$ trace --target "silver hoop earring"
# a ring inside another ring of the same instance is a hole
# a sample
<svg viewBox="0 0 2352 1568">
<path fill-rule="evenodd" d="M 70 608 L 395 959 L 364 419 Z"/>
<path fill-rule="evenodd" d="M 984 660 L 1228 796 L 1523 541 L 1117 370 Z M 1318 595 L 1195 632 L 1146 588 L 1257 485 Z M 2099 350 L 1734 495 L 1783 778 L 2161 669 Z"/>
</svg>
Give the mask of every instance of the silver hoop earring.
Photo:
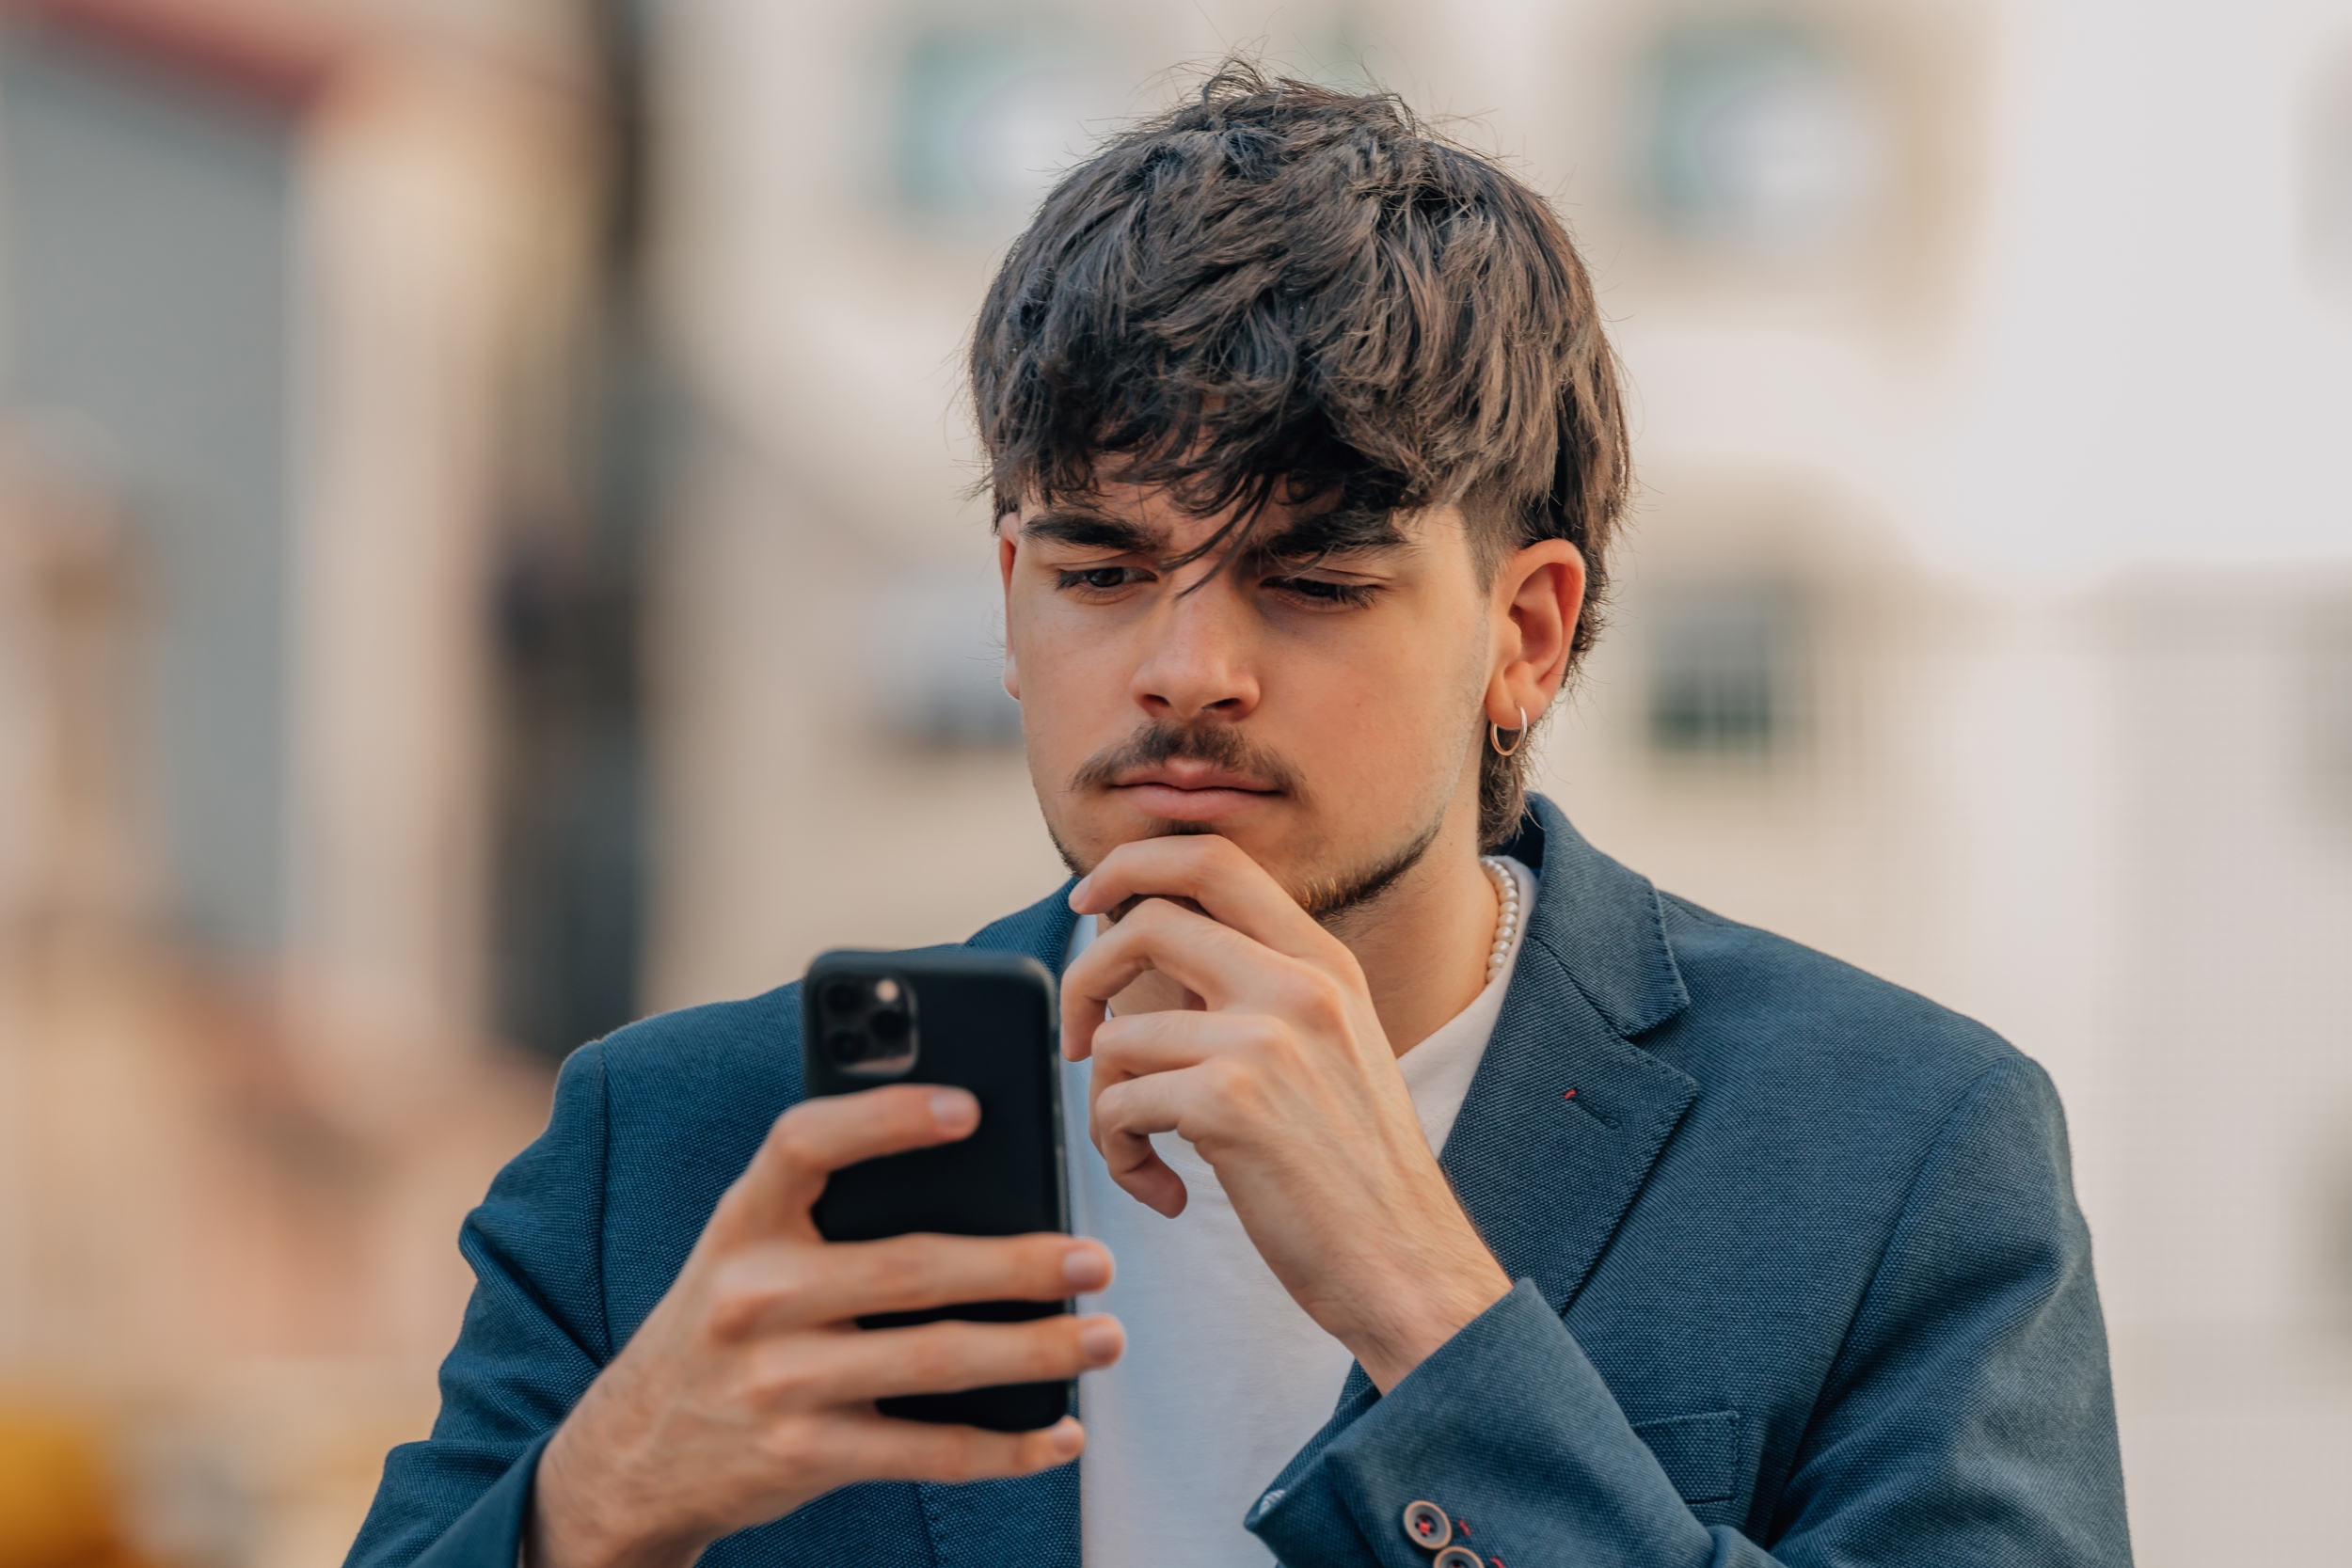
<svg viewBox="0 0 2352 1568">
<path fill-rule="evenodd" d="M 1498 756 L 1511 757 L 1523 746 L 1528 728 L 1528 721 L 1524 707 L 1518 708 L 1520 721 L 1518 728 L 1513 732 L 1516 737 L 1510 747 L 1506 748 L 1502 743 L 1500 726 L 1490 721 L 1490 743 Z"/>
</svg>

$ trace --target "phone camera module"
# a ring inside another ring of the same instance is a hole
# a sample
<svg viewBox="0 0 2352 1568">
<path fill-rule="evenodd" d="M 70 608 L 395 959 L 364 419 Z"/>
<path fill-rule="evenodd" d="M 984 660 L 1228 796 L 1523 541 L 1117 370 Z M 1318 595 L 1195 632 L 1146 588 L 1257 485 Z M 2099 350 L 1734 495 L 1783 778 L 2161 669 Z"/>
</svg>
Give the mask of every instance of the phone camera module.
<svg viewBox="0 0 2352 1568">
<path fill-rule="evenodd" d="M 918 1052 L 914 993 L 904 983 L 889 975 L 836 975 L 822 981 L 816 995 L 822 1017 L 823 1055 L 839 1070 L 864 1078 L 884 1079 L 903 1076 L 914 1067 Z"/>
</svg>

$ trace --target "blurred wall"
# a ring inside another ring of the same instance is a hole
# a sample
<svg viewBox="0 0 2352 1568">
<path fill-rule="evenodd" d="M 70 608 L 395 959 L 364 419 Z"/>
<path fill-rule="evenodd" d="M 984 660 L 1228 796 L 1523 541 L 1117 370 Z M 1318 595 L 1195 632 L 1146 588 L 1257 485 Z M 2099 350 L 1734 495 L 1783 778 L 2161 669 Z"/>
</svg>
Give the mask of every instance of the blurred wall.
<svg viewBox="0 0 2352 1568">
<path fill-rule="evenodd" d="M 389 1445 L 419 1431 L 470 1277 L 452 1243 L 457 1218 L 545 1117 L 548 1074 L 488 1035 L 491 784 L 501 765 L 488 582 L 517 498 L 564 467 L 601 155 L 576 14 L 524 3 L 437 18 L 411 8 L 169 0 L 57 0 L 0 14 L 0 1447 L 113 1485 L 8 1492 L 0 1558 L 47 1539 L 179 1564 L 308 1564 L 342 1555 Z"/>
<path fill-rule="evenodd" d="M 0 61 L 0 143 L 8 150 L 0 224 L 12 237 L 6 272 L 7 396 L 15 406 L 42 411 L 138 499 L 144 543 L 175 590 L 156 626 L 157 800 L 177 912 L 203 939 L 248 955 L 270 952 L 283 940 L 285 779 L 246 760 L 284 755 L 290 491 L 294 139 L 283 106 L 160 75 L 67 35 L 20 26 Z"/>
</svg>

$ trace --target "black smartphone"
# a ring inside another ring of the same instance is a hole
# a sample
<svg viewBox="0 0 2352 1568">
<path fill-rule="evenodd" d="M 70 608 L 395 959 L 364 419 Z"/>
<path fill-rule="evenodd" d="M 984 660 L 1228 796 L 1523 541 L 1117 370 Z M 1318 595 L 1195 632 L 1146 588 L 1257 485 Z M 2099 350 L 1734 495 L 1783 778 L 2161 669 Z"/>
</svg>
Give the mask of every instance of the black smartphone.
<svg viewBox="0 0 2352 1568">
<path fill-rule="evenodd" d="M 832 951 L 815 959 L 801 992 L 804 1081 L 809 1097 L 849 1093 L 898 1082 L 956 1085 L 974 1093 L 982 1108 L 977 1129 L 965 1140 L 872 1160 L 834 1172 L 812 1211 L 817 1228 L 830 1242 L 870 1241 L 918 1231 L 991 1237 L 1069 1229 L 1060 1107 L 1056 981 L 1044 967 L 1027 956 L 966 949 L 933 949 L 900 952 Z M 1064 1381 L 886 1399 L 877 1404 L 885 1416 L 1011 1432 L 1049 1426 L 1073 1408 L 1075 1384 Z M 987 1322 L 1023 1322 L 1075 1308 L 1064 1302 L 986 1302 L 860 1319 L 862 1328 L 890 1327 L 951 1318 Z"/>
</svg>

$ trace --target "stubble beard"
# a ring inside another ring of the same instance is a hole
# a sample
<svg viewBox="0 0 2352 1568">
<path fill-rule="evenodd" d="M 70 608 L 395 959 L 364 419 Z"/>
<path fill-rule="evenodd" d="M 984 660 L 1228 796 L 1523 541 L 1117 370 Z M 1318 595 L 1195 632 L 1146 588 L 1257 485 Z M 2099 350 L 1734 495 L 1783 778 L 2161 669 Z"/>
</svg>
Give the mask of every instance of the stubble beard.
<svg viewBox="0 0 2352 1568">
<path fill-rule="evenodd" d="M 1309 799 L 1296 770 L 1279 756 L 1257 747 L 1228 726 L 1184 726 L 1152 723 L 1121 744 L 1096 754 L 1075 771 L 1063 793 L 1067 800 L 1109 788 L 1121 770 L 1186 757 L 1246 772 L 1302 804 Z M 1443 831 L 1447 806 L 1441 800 L 1433 815 L 1405 843 L 1356 866 L 1313 876 L 1302 884 L 1284 888 L 1317 923 L 1336 931 L 1372 911 L 1425 857 Z M 1216 830 L 1209 823 L 1150 818 L 1143 837 L 1208 835 Z M 1094 866 L 1065 841 L 1047 813 L 1047 833 L 1073 876 L 1086 876 Z"/>
</svg>

